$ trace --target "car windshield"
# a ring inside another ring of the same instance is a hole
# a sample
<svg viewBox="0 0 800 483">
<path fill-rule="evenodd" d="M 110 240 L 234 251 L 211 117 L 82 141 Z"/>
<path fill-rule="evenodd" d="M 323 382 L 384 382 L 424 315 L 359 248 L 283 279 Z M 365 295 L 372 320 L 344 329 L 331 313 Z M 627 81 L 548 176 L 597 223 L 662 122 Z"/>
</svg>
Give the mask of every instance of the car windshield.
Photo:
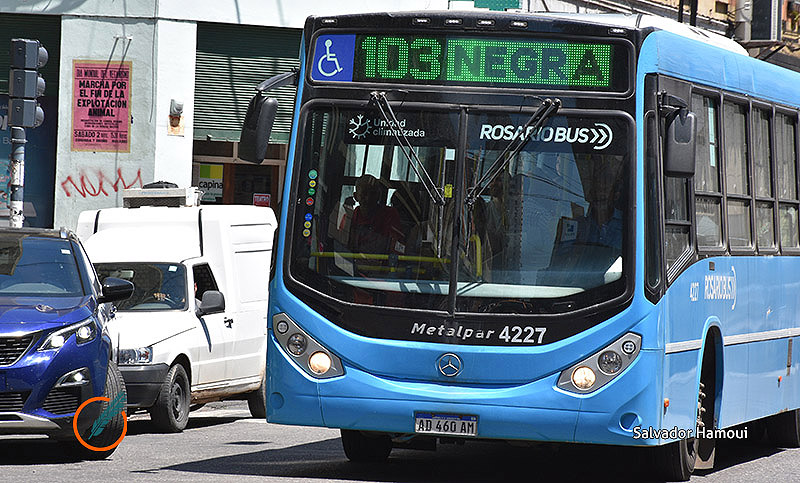
<svg viewBox="0 0 800 483">
<path fill-rule="evenodd" d="M 187 286 L 185 269 L 182 265 L 171 263 L 100 263 L 95 265 L 96 270 L 101 281 L 108 277 L 112 277 L 130 281 L 134 284 L 134 291 L 130 298 L 113 303 L 118 311 L 150 311 L 181 310 L 187 307 Z"/>
<path fill-rule="evenodd" d="M 68 240 L 57 238 L 30 236 L 20 236 L 16 234 L 1 234 L 0 239 L 0 296 L 26 296 L 39 297 L 46 296 L 73 297 L 85 295 L 72 244 Z"/>
<path fill-rule="evenodd" d="M 548 119 L 540 131 L 524 133 L 531 138 L 475 198 L 468 195 L 504 149 L 522 130 L 531 113 L 468 112 L 462 185 L 458 187 L 456 158 L 460 115 L 457 111 L 418 111 L 396 108 L 397 126 L 372 109 L 343 109 L 331 107 L 307 111 L 297 182 L 298 196 L 293 218 L 290 270 L 293 278 L 325 294 L 350 303 L 450 311 L 450 289 L 455 283 L 457 312 L 545 312 L 564 309 L 535 307 L 540 301 L 566 301 L 572 305 L 589 305 L 623 293 L 623 258 L 629 211 L 628 121 L 620 117 L 559 114 Z M 431 195 L 391 130 L 402 131 L 439 192 Z M 456 199 L 469 201 L 457 208 Z"/>
</svg>

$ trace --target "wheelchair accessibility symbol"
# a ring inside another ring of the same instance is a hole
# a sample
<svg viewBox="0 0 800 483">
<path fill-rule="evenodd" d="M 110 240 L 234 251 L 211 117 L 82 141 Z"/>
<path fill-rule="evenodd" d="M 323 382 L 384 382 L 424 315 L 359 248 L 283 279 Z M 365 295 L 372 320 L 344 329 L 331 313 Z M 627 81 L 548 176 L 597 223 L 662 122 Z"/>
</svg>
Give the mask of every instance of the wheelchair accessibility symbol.
<svg viewBox="0 0 800 483">
<path fill-rule="evenodd" d="M 328 39 L 325 42 L 326 53 L 319 60 L 317 66 L 319 71 L 323 76 L 328 77 L 334 76 L 343 70 L 344 70 L 340 65 L 338 60 L 336 54 L 331 52 L 332 40 Z"/>
</svg>

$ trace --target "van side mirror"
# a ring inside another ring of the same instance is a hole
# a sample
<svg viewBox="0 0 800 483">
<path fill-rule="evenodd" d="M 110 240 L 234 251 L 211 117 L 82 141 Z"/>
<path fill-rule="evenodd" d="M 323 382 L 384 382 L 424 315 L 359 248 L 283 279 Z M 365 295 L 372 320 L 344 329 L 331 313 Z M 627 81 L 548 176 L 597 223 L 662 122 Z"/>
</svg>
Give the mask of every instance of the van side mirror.
<svg viewBox="0 0 800 483">
<path fill-rule="evenodd" d="M 208 290 L 203 293 L 202 301 L 196 309 L 196 313 L 198 317 L 212 314 L 224 312 L 225 308 L 225 302 L 223 294 L 221 292 L 214 290 Z"/>
<path fill-rule="evenodd" d="M 126 299 L 130 297 L 134 290 L 134 284 L 129 281 L 112 277 L 106 277 L 102 283 L 101 294 L 98 298 L 98 303 L 103 303 L 117 301 Z"/>
<path fill-rule="evenodd" d="M 661 110 L 665 125 L 664 148 L 664 172 L 666 176 L 684 178 L 692 177 L 695 172 L 696 138 L 696 115 L 688 109 L 686 102 L 677 97 L 662 92 L 662 101 Z"/>
<path fill-rule="evenodd" d="M 265 159 L 272 128 L 277 114 L 278 103 L 276 99 L 264 96 L 259 91 L 251 100 L 246 113 L 241 135 L 238 154 L 239 158 L 249 162 L 260 163 Z"/>
</svg>

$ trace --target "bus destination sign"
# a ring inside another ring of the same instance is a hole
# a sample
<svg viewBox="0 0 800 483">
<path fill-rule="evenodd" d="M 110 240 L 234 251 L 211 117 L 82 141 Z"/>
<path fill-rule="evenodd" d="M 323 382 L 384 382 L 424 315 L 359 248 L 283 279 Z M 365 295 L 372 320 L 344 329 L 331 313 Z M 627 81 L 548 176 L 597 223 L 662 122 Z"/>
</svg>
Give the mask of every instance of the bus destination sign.
<svg viewBox="0 0 800 483">
<path fill-rule="evenodd" d="M 330 34 L 317 36 L 311 69 L 311 79 L 315 81 L 446 85 L 612 91 L 625 91 L 627 84 L 627 49 L 619 44 L 582 41 L 489 37 L 343 34 Z"/>
</svg>

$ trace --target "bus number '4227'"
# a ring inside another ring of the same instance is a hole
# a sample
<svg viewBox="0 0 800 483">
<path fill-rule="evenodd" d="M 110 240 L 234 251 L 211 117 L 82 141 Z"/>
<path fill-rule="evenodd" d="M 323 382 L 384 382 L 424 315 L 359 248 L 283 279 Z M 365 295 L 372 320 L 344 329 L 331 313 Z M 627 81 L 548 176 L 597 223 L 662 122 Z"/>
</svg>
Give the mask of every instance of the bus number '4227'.
<svg viewBox="0 0 800 483">
<path fill-rule="evenodd" d="M 545 333 L 547 329 L 543 327 L 536 327 L 526 326 L 522 327 L 518 326 L 505 326 L 498 336 L 499 338 L 507 343 L 534 344 L 541 344 Z"/>
</svg>

